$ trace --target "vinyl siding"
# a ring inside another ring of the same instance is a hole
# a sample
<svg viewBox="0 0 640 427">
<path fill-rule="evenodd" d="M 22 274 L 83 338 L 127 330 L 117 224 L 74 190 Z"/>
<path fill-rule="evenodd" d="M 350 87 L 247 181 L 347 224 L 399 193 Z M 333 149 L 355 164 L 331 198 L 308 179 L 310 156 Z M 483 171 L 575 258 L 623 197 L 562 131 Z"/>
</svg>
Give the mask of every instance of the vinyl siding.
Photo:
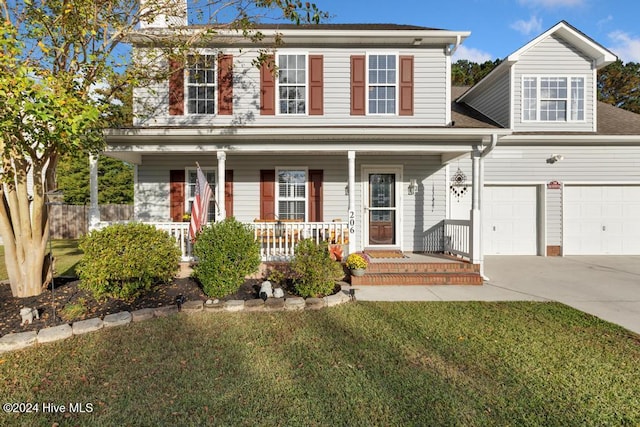
<svg viewBox="0 0 640 427">
<path fill-rule="evenodd" d="M 327 49 L 312 49 L 306 50 L 290 49 L 291 52 L 324 55 L 324 115 L 316 116 L 303 115 L 299 116 L 289 115 L 261 116 L 259 109 L 259 70 L 250 64 L 256 53 L 248 50 L 242 52 L 231 50 L 225 52 L 234 56 L 234 103 L 232 116 L 169 116 L 168 111 L 168 85 L 166 81 L 153 84 L 146 88 L 138 88 L 134 90 L 134 110 L 136 114 L 134 126 L 165 126 L 212 125 L 221 126 L 242 125 L 246 126 L 297 125 L 326 125 L 328 118 L 335 126 L 346 125 L 356 126 L 379 124 L 381 116 L 351 116 L 348 99 L 350 91 L 350 55 L 366 54 L 367 50 Z M 446 102 L 446 63 L 447 59 L 442 48 L 414 50 L 372 50 L 371 53 L 387 52 L 414 56 L 414 116 L 383 116 L 386 125 L 424 125 L 445 126 L 447 108 L 451 108 Z M 280 53 L 286 53 L 288 49 L 281 49 Z"/>
<path fill-rule="evenodd" d="M 558 146 L 552 147 L 548 145 L 544 147 L 512 147 L 498 146 L 485 158 L 485 184 L 516 184 L 520 183 L 545 184 L 551 181 L 558 181 L 564 184 L 579 183 L 619 183 L 640 184 L 640 147 L 578 147 Z M 546 231 L 547 245 L 562 245 L 562 190 L 546 189 Z M 467 176 L 470 185 L 472 174 L 471 157 L 450 164 L 451 175 L 459 166 Z M 545 161 L 553 154 L 561 154 L 565 159 L 554 164 L 550 164 Z M 470 205 L 470 198 L 466 198 L 468 204 Z"/>
<path fill-rule="evenodd" d="M 423 240 L 425 231 L 442 220 L 445 214 L 445 194 L 446 188 L 444 168 L 440 165 L 439 156 L 363 156 L 356 156 L 356 205 L 357 221 L 356 246 L 362 248 L 363 200 L 362 167 L 386 167 L 392 165 L 402 165 L 401 203 L 402 227 L 400 232 L 403 250 L 424 251 Z M 348 162 L 346 156 L 326 155 L 319 156 L 291 155 L 235 156 L 227 154 L 226 169 L 232 169 L 234 174 L 234 215 L 240 222 L 252 222 L 260 216 L 259 191 L 260 170 L 291 166 L 323 170 L 323 219 L 328 222 L 336 219 L 347 220 L 348 208 L 348 197 L 345 193 L 348 175 Z M 169 196 L 169 170 L 193 167 L 197 160 L 203 168 L 218 166 L 215 152 L 205 156 L 177 156 L 145 155 L 139 168 L 135 195 L 139 221 L 170 221 Z M 420 186 L 416 195 L 408 195 L 408 182 L 415 178 Z"/>
<path fill-rule="evenodd" d="M 514 131 L 594 131 L 594 74 L 591 60 L 564 40 L 554 35 L 547 38 L 523 54 L 520 59 L 514 66 L 513 76 L 514 80 Z M 522 122 L 522 80 L 524 76 L 572 76 L 585 78 L 585 120 L 581 122 Z"/>
<path fill-rule="evenodd" d="M 465 103 L 472 107 L 506 128 L 510 127 L 510 77 L 509 70 L 506 66 L 490 85 L 479 86 L 477 90 L 472 91 L 465 99 Z"/>
</svg>

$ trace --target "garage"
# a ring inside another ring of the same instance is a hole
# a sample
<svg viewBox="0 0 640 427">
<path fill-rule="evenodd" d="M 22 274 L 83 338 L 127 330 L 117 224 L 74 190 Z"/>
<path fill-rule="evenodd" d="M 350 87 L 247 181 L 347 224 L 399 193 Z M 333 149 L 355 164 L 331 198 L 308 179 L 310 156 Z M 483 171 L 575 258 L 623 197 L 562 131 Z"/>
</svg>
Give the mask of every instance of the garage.
<svg viewBox="0 0 640 427">
<path fill-rule="evenodd" d="M 563 251 L 565 255 L 633 255 L 640 254 L 640 185 L 565 185 L 563 196 L 564 211 L 563 216 Z"/>
<path fill-rule="evenodd" d="M 485 186 L 483 196 L 483 229 L 484 255 L 537 255 L 537 186 Z"/>
</svg>

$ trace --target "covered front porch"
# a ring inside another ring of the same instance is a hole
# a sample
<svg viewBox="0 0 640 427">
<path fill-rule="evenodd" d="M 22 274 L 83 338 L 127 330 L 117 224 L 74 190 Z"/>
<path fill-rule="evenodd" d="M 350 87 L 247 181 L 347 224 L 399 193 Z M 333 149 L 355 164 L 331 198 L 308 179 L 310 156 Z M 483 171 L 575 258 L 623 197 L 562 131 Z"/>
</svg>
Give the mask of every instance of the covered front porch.
<svg viewBox="0 0 640 427">
<path fill-rule="evenodd" d="M 198 134 L 191 130 L 174 130 L 160 134 L 157 129 L 136 129 L 110 136 L 107 155 L 134 163 L 136 208 L 134 216 L 137 221 L 149 223 L 170 233 L 180 247 L 185 260 L 192 259 L 191 244 L 188 238 L 188 223 L 176 220 L 176 214 L 188 213 L 188 194 L 190 170 L 197 161 L 206 168 L 213 181 L 215 207 L 212 221 L 220 221 L 229 216 L 249 225 L 261 246 L 261 256 L 264 261 L 288 260 L 295 255 L 295 246 L 301 239 L 310 238 L 341 247 L 345 257 L 350 253 L 374 249 L 393 249 L 410 253 L 416 252 L 450 254 L 482 267 L 480 212 L 483 157 L 496 145 L 497 135 L 480 131 L 436 129 L 426 136 L 423 129 L 400 136 L 395 130 L 383 128 L 344 135 L 308 135 L 299 130 L 293 135 L 269 135 L 273 142 L 211 134 L 211 129 Z M 450 181 L 448 163 L 469 154 L 473 160 L 473 175 L 470 183 L 473 205 L 468 220 L 451 220 L 447 218 Z M 97 200 L 97 158 L 91 158 L 92 200 Z M 91 225 L 98 227 L 101 222 L 92 202 Z M 181 193 L 184 198 L 175 210 L 174 193 Z M 183 181 L 174 182 L 173 177 L 179 175 Z"/>
</svg>

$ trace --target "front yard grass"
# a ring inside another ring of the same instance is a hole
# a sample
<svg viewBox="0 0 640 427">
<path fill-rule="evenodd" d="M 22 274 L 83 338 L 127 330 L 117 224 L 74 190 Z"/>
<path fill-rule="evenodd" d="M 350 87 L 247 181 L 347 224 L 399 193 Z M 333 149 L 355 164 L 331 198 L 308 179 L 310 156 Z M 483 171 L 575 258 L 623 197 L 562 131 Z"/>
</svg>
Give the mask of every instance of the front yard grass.
<svg viewBox="0 0 640 427">
<path fill-rule="evenodd" d="M 55 277 L 62 276 L 76 276 L 75 267 L 82 257 L 82 252 L 78 247 L 79 240 L 52 240 L 52 250 L 55 260 Z M 4 246 L 0 245 L 0 280 L 4 280 L 8 279 L 8 276 L 5 263 L 4 253 L 5 249 Z M 47 254 L 49 250 L 49 244 L 47 244 Z"/>
<path fill-rule="evenodd" d="M 0 355 L 0 394 L 5 402 L 91 403 L 92 413 L 58 414 L 0 414 L 0 425 L 52 425 L 53 421 L 66 425 L 278 425 L 325 426 L 526 425 L 557 426 L 580 425 L 636 425 L 640 424 L 640 336 L 557 303 L 380 303 L 360 302 L 312 312 L 244 313 L 204 313 L 157 319 Z"/>
</svg>

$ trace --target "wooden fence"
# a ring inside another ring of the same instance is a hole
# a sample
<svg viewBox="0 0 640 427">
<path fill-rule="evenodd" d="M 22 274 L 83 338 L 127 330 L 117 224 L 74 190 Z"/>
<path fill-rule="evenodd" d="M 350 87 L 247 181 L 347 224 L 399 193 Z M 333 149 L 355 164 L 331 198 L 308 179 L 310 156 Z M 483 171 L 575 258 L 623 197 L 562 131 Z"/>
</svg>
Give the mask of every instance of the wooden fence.
<svg viewBox="0 0 640 427">
<path fill-rule="evenodd" d="M 51 225 L 51 235 L 53 239 L 77 239 L 88 232 L 88 218 L 90 206 L 86 205 L 50 205 Z M 109 204 L 107 205 L 100 205 L 100 215 L 101 221 L 125 221 L 133 219 L 133 205 Z"/>
</svg>

